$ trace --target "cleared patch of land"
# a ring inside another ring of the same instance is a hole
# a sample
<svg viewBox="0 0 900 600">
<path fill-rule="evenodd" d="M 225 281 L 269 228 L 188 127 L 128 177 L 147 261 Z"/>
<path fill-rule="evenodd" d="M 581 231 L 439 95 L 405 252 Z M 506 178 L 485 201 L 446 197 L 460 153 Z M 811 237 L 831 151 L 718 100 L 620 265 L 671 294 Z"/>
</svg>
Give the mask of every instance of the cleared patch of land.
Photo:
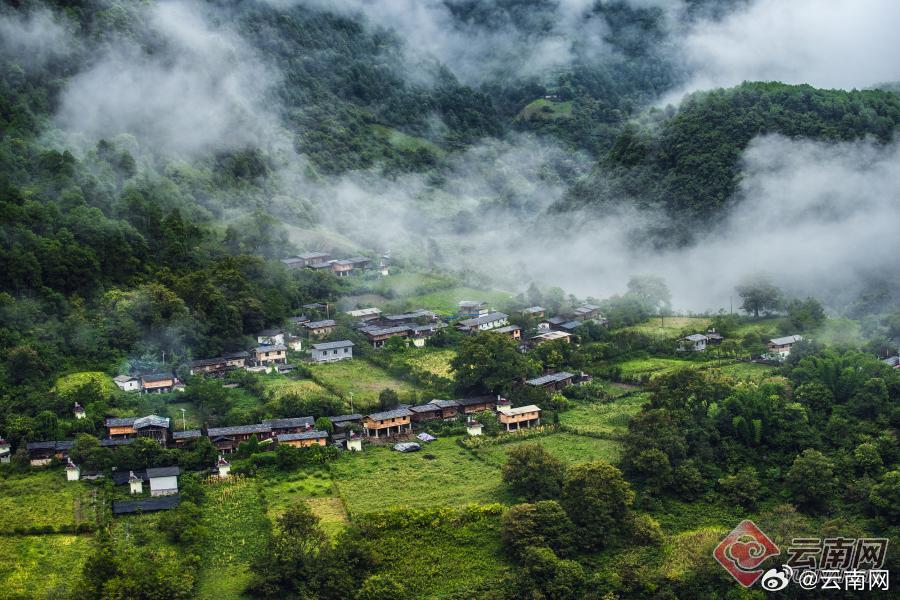
<svg viewBox="0 0 900 600">
<path fill-rule="evenodd" d="M 3 559 L 0 563 L 0 597 L 9 600 L 28 600 L 36 598 L 64 598 L 69 596 L 77 579 L 74 575 L 80 574 L 84 562 L 93 548 L 91 535 L 41 535 L 39 536 L 0 536 L 0 555 Z"/>
<path fill-rule="evenodd" d="M 362 359 L 352 359 L 326 364 L 311 366 L 314 378 L 327 390 L 344 398 L 349 411 L 349 396 L 353 394 L 353 410 L 358 411 L 367 410 L 378 405 L 378 394 L 385 389 L 391 389 L 397 392 L 403 402 L 409 399 L 417 390 L 412 384 L 394 377 L 382 369 Z"/>
<path fill-rule="evenodd" d="M 425 308 L 446 315 L 455 315 L 458 309 L 458 303 L 462 300 L 482 300 L 496 308 L 504 305 L 512 299 L 513 295 L 507 292 L 478 289 L 470 287 L 451 287 L 449 288 L 430 292 L 408 298 L 404 301 L 406 306 Z"/>
<path fill-rule="evenodd" d="M 398 507 L 419 508 L 446 506 L 457 507 L 472 503 L 498 502 L 504 495 L 498 467 L 477 458 L 470 452 L 458 446 L 452 438 L 443 438 L 425 445 L 420 452 L 402 453 L 394 451 L 388 446 L 366 445 L 363 453 L 347 453 L 331 465 L 334 480 L 351 516 Z"/>
<path fill-rule="evenodd" d="M 621 448 L 618 442 L 610 440 L 564 433 L 556 433 L 551 435 L 536 437 L 518 442 L 485 446 L 474 451 L 485 461 L 495 466 L 499 469 L 506 461 L 508 453 L 514 448 L 521 444 L 532 443 L 541 445 L 553 455 L 568 464 L 577 464 L 597 460 L 603 460 L 607 462 L 614 463 L 619 460 L 621 453 Z"/>
<path fill-rule="evenodd" d="M 608 403 L 600 403 L 580 404 L 569 410 L 559 414 L 561 424 L 579 431 L 607 435 L 611 438 L 618 438 L 626 433 L 629 420 L 640 411 L 641 405 L 648 401 L 644 394 L 632 394 Z"/>
<path fill-rule="evenodd" d="M 51 467 L 46 470 L 33 472 L 26 475 L 0 479 L 0 531 L 11 532 L 18 528 L 43 527 L 55 527 L 77 524 L 76 517 L 81 512 L 81 521 L 89 521 L 93 519 L 89 490 L 82 482 L 67 482 L 64 470 L 60 467 Z"/>
<path fill-rule="evenodd" d="M 561 101 L 550 99 L 541 98 L 533 101 L 524 107 L 520 112 L 517 118 L 523 120 L 554 120 L 568 118 L 572 117 L 573 103 L 570 101 Z"/>
</svg>

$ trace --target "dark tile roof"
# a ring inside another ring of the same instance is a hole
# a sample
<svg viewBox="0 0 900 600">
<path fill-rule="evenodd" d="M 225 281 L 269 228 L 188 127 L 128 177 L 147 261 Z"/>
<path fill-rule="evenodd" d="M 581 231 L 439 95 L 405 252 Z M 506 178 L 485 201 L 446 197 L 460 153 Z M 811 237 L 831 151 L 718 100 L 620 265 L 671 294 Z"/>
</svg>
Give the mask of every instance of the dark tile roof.
<svg viewBox="0 0 900 600">
<path fill-rule="evenodd" d="M 350 414 L 326 417 L 333 423 L 345 422 L 354 421 L 361 421 L 364 415 L 354 413 Z"/>
<path fill-rule="evenodd" d="M 409 409 L 411 412 L 416 413 L 439 412 L 442 408 L 438 406 L 430 403 L 428 404 L 419 405 L 415 406 L 411 406 Z"/>
<path fill-rule="evenodd" d="M 130 472 L 127 470 L 112 471 L 111 478 L 115 485 L 123 485 L 129 482 L 130 476 Z M 146 470 L 133 470 L 135 476 L 145 482 L 149 481 Z"/>
<path fill-rule="evenodd" d="M 499 312 L 492 312 L 485 315 L 460 321 L 458 324 L 464 327 L 477 327 L 481 325 L 505 319 L 506 319 L 510 316 L 505 313 Z"/>
<path fill-rule="evenodd" d="M 148 478 L 167 477 L 176 476 L 180 475 L 181 471 L 178 466 L 172 466 L 170 467 L 148 468 L 146 472 Z"/>
<path fill-rule="evenodd" d="M 259 433 L 268 433 L 272 430 L 270 426 L 262 424 L 252 424 L 250 425 L 244 425 L 224 427 L 214 428 L 208 428 L 207 433 L 209 437 L 236 435 Z"/>
<path fill-rule="evenodd" d="M 156 373 L 150 374 L 142 375 L 141 380 L 151 382 L 163 381 L 173 379 L 173 375 L 170 373 Z"/>
<path fill-rule="evenodd" d="M 380 421 L 395 418 L 412 416 L 410 410 L 406 408 L 399 408 L 391 410 L 377 413 L 368 414 L 367 417 L 373 420 Z"/>
<path fill-rule="evenodd" d="M 269 328 L 271 329 L 265 329 L 256 334 L 260 337 L 270 337 L 279 335 L 283 335 L 284 331 L 280 329 Z"/>
<path fill-rule="evenodd" d="M 452 408 L 459 407 L 460 403 L 456 400 L 452 400 L 433 399 L 429 403 L 439 407 L 440 408 Z"/>
<path fill-rule="evenodd" d="M 130 439 L 104 439 L 100 440 L 99 445 L 102 447 L 114 447 L 127 445 L 131 444 L 135 440 L 128 438 Z"/>
<path fill-rule="evenodd" d="M 271 345 L 262 345 L 255 348 L 255 352 L 259 353 L 277 351 L 286 351 L 287 347 L 282 344 L 273 344 Z"/>
<path fill-rule="evenodd" d="M 167 510 L 175 508 L 180 504 L 180 495 L 171 495 L 169 496 L 161 496 L 137 500 L 123 501 L 114 501 L 112 507 L 112 512 L 114 515 L 127 514 L 141 512 L 149 512 L 161 510 Z"/>
<path fill-rule="evenodd" d="M 316 430 L 307 431 L 298 433 L 281 434 L 277 436 L 277 440 L 280 442 L 311 439 L 324 439 L 328 437 L 327 432 Z"/>
<path fill-rule="evenodd" d="M 223 357 L 228 359 L 243 358 L 247 358 L 250 356 L 249 352 L 241 350 L 243 351 L 228 352 L 223 354 Z"/>
<path fill-rule="evenodd" d="M 199 359 L 188 362 L 190 367 L 198 367 L 211 365 L 224 363 L 228 360 L 224 357 L 218 357 L 212 358 Z"/>
<path fill-rule="evenodd" d="M 564 317 L 559 316 L 555 316 L 547 319 L 547 322 L 554 325 L 560 325 L 566 322 L 567 322 L 568 319 Z"/>
<path fill-rule="evenodd" d="M 74 447 L 74 440 L 55 440 L 51 441 L 47 441 L 29 442 L 25 445 L 27 450 L 51 449 L 58 450 L 67 450 Z"/>
<path fill-rule="evenodd" d="M 330 319 L 321 320 L 310 322 L 304 324 L 305 327 L 311 329 L 327 327 L 332 327 L 336 325 L 335 320 Z"/>
<path fill-rule="evenodd" d="M 157 427 L 168 428 L 171 419 L 153 415 L 149 415 L 144 417 L 139 418 L 134 421 L 133 426 L 136 429 L 147 427 Z"/>
<path fill-rule="evenodd" d="M 187 430 L 181 431 L 173 432 L 173 439 L 177 440 L 182 439 L 191 439 L 198 438 L 202 436 L 201 430 Z"/>
<path fill-rule="evenodd" d="M 119 427 L 132 426 L 139 417 L 109 417 L 105 419 L 105 427 Z"/>
<path fill-rule="evenodd" d="M 476 396 L 474 397 L 456 399 L 456 402 L 461 406 L 470 406 L 480 404 L 489 403 L 491 404 L 495 402 L 495 396 Z"/>
<path fill-rule="evenodd" d="M 287 428 L 311 426 L 314 425 L 315 421 L 314 417 L 310 416 L 305 417 L 285 418 L 263 420 L 262 424 L 273 429 L 283 429 Z"/>
</svg>

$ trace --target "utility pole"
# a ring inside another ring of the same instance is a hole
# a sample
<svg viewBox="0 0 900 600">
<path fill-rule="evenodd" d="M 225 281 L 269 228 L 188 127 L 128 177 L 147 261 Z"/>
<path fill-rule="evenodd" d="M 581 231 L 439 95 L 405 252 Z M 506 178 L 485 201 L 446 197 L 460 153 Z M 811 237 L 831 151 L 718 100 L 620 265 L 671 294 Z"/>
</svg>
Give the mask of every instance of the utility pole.
<svg viewBox="0 0 900 600">
<path fill-rule="evenodd" d="M 352 392 L 349 393 L 350 403 L 350 411 L 352 415 L 353 413 L 353 396 Z"/>
<path fill-rule="evenodd" d="M 186 420 L 185 413 L 186 415 L 186 410 L 185 408 L 181 408 L 182 415 L 183 421 L 183 431 L 186 430 Z"/>
</svg>

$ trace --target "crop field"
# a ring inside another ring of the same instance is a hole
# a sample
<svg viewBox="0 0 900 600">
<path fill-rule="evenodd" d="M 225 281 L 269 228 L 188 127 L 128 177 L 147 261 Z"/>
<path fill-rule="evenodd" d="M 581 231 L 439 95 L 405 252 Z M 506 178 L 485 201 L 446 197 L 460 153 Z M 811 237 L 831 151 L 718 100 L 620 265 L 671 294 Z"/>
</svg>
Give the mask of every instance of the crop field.
<svg viewBox="0 0 900 600">
<path fill-rule="evenodd" d="M 297 471 L 267 480 L 264 485 L 269 517 L 273 520 L 282 514 L 294 502 L 305 501 L 319 518 L 322 526 L 328 533 L 333 535 L 339 532 L 348 521 L 348 518 L 341 499 L 337 496 L 329 472 L 322 467 Z"/>
<path fill-rule="evenodd" d="M 204 510 L 203 523 L 208 532 L 208 541 L 205 545 L 206 550 L 203 562 L 204 569 L 199 578 L 197 593 L 199 598 L 221 599 L 238 597 L 247 584 L 250 574 L 249 567 L 252 559 L 263 552 L 269 525 L 264 502 L 260 496 L 256 481 L 245 479 L 236 479 L 226 483 L 215 484 L 208 487 Z"/>
<path fill-rule="evenodd" d="M 432 349 L 424 348 L 420 349 L 411 350 L 404 360 L 414 371 L 422 371 L 440 377 L 451 379 L 450 363 L 456 355 L 455 350 L 449 349 Z"/>
<path fill-rule="evenodd" d="M 38 536 L 0 536 L 0 556 L 4 556 L 0 563 L 0 597 L 9 600 L 30 600 L 36 598 L 60 598 L 69 597 L 70 586 L 74 583 L 73 573 L 80 573 L 81 568 L 92 548 L 92 535 L 40 535 Z"/>
<path fill-rule="evenodd" d="M 297 380 L 282 376 L 273 376 L 264 378 L 267 398 L 274 400 L 279 400 L 282 396 L 290 394 L 296 395 L 302 398 L 321 397 L 334 397 L 332 393 L 311 379 L 303 379 Z"/>
<path fill-rule="evenodd" d="M 677 359 L 652 357 L 625 361 L 618 365 L 621 369 L 621 379 L 628 381 L 636 381 L 662 373 L 669 372 L 682 368 L 694 366 L 699 363 Z"/>
<path fill-rule="evenodd" d="M 26 528 L 33 527 L 71 525 L 76 524 L 75 515 L 76 507 L 81 505 L 83 513 L 83 520 L 90 520 L 93 515 L 90 511 L 89 492 L 84 484 L 77 482 L 68 482 L 63 468 L 51 468 L 51 470 L 31 472 L 27 475 L 0 479 L 0 531 L 9 532 L 18 527 Z"/>
<path fill-rule="evenodd" d="M 666 337 L 676 337 L 680 335 L 683 330 L 690 329 L 700 332 L 706 331 L 712 319 L 705 317 L 665 317 L 662 321 L 659 317 L 655 317 L 626 329 L 628 329 L 650 335 Z"/>
<path fill-rule="evenodd" d="M 366 446 L 363 453 L 349 453 L 331 465 L 335 483 L 346 503 L 351 516 L 398 507 L 425 508 L 443 506 L 459 507 L 469 503 L 485 503 L 500 501 L 503 491 L 498 468 L 478 459 L 468 451 L 459 447 L 452 438 L 443 438 L 425 445 L 421 451 L 412 453 L 397 453 L 388 446 Z"/>
<path fill-rule="evenodd" d="M 580 431 L 607 435 L 611 438 L 617 438 L 625 434 L 630 417 L 639 412 L 641 407 L 647 400 L 645 394 L 633 394 L 608 403 L 602 403 L 580 404 L 569 410 L 560 413 L 560 423 Z"/>
<path fill-rule="evenodd" d="M 453 523 L 434 522 L 427 525 L 397 526 L 375 532 L 375 541 L 383 560 L 384 568 L 379 572 L 402 582 L 407 598 L 431 598 L 450 597 L 465 589 L 467 585 L 495 579 L 508 569 L 501 545 L 499 532 L 500 516 L 486 516 L 473 522 Z"/>
<path fill-rule="evenodd" d="M 568 464 L 577 464 L 597 460 L 615 463 L 619 460 L 621 453 L 621 448 L 618 442 L 610 440 L 564 433 L 557 433 L 550 435 L 537 437 L 517 442 L 495 445 L 490 445 L 479 448 L 474 452 L 487 463 L 496 466 L 498 470 L 505 463 L 508 452 L 519 445 L 529 443 L 539 444 L 556 457 Z"/>
<path fill-rule="evenodd" d="M 379 392 L 384 389 L 389 388 L 397 392 L 402 401 L 416 391 L 415 387 L 409 383 L 395 378 L 382 369 L 362 359 L 352 359 L 327 364 L 311 366 L 314 378 L 329 390 L 338 394 L 347 400 L 352 392 L 355 411 L 367 410 L 377 405 Z"/>
</svg>

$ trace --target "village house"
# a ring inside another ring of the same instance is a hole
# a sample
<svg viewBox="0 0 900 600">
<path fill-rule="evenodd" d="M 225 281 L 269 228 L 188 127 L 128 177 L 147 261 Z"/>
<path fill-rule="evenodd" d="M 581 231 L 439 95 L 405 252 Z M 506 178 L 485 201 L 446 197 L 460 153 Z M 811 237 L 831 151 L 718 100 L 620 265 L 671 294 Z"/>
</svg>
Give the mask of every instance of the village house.
<svg viewBox="0 0 900 600">
<path fill-rule="evenodd" d="M 438 332 L 441 329 L 447 326 L 444 322 L 436 322 L 435 323 L 421 324 L 415 324 L 409 325 L 409 332 L 408 336 L 412 341 L 413 345 L 420 348 L 425 346 L 428 339 Z"/>
<path fill-rule="evenodd" d="M 231 464 L 223 457 L 225 456 L 220 455 L 216 463 L 215 467 L 219 478 L 224 479 L 228 478 L 230 474 Z"/>
<path fill-rule="evenodd" d="M 251 425 L 246 425 L 212 428 L 208 428 L 207 435 L 211 441 L 219 451 L 229 453 L 235 451 L 240 443 L 247 441 L 255 435 L 260 441 L 272 438 L 272 431 L 271 427 L 263 424 L 253 424 Z"/>
<path fill-rule="evenodd" d="M 315 344 L 312 346 L 311 355 L 313 360 L 318 363 L 330 362 L 347 359 L 352 359 L 353 356 L 352 351 L 354 343 L 348 340 L 339 341 Z"/>
<path fill-rule="evenodd" d="M 178 477 L 181 472 L 178 466 L 171 467 L 147 468 L 146 473 L 149 483 L 151 496 L 164 496 L 178 494 Z"/>
<path fill-rule="evenodd" d="M 117 375 L 113 380 L 117 387 L 124 391 L 140 391 L 141 387 L 141 384 L 139 379 L 135 377 L 127 375 Z"/>
<path fill-rule="evenodd" d="M 283 345 L 267 345 L 265 346 L 260 346 L 254 349 L 255 363 L 260 366 L 269 366 L 277 364 L 285 364 L 287 360 L 287 347 Z"/>
<path fill-rule="evenodd" d="M 495 404 L 495 396 L 476 396 L 467 398 L 455 399 L 464 414 L 470 414 L 487 411 L 493 411 Z"/>
<path fill-rule="evenodd" d="M 301 352 L 303 349 L 303 341 L 301 337 L 290 335 L 286 336 L 286 344 L 289 349 L 295 352 Z"/>
<path fill-rule="evenodd" d="M 76 401 L 73 408 L 73 414 L 77 421 L 78 420 L 84 419 L 87 417 L 85 409 Z"/>
<path fill-rule="evenodd" d="M 365 327 L 359 330 L 372 344 L 375 349 L 381 348 L 390 337 L 407 337 L 411 334 L 411 329 L 409 325 L 404 324 L 390 327 L 371 326 Z"/>
<path fill-rule="evenodd" d="M 411 432 L 411 422 L 412 412 L 406 408 L 399 408 L 391 410 L 377 413 L 373 413 L 364 417 L 363 422 L 363 428 L 367 436 L 378 438 L 383 436 L 398 435 Z"/>
<path fill-rule="evenodd" d="M 326 445 L 328 434 L 324 431 L 314 430 L 304 431 L 305 432 L 282 434 L 277 436 L 277 441 L 279 445 L 286 445 L 301 448 L 317 445 L 322 446 Z"/>
<path fill-rule="evenodd" d="M 221 376 L 238 368 L 245 366 L 246 362 L 246 358 L 229 358 L 225 356 L 216 357 L 214 358 L 192 360 L 189 364 L 189 373 L 192 375 L 200 375 Z"/>
<path fill-rule="evenodd" d="M 550 331 L 538 334 L 529 338 L 529 343 L 533 348 L 543 343 L 559 340 L 563 340 L 567 343 L 571 343 L 572 334 L 561 331 Z"/>
<path fill-rule="evenodd" d="M 172 392 L 177 380 L 172 373 L 156 373 L 141 376 L 141 389 L 143 393 L 165 393 Z"/>
<path fill-rule="evenodd" d="M 6 440 L 0 437 L 0 464 L 9 463 L 11 459 L 11 444 Z"/>
<path fill-rule="evenodd" d="M 709 329 L 706 334 L 707 340 L 707 345 L 719 345 L 724 341 L 724 337 L 714 329 Z"/>
<path fill-rule="evenodd" d="M 335 429 L 345 430 L 354 426 L 361 425 L 363 417 L 361 414 L 352 413 L 354 414 L 349 414 L 327 417 Z"/>
<path fill-rule="evenodd" d="M 117 515 L 152 512 L 177 508 L 180 502 L 180 496 L 175 495 L 150 498 L 146 498 L 137 500 L 119 501 L 113 501 L 112 506 L 112 514 Z"/>
<path fill-rule="evenodd" d="M 442 411 L 441 408 L 431 403 L 426 403 L 428 404 L 410 406 L 409 410 L 412 414 L 411 418 L 412 422 L 419 423 L 431 420 L 436 420 L 441 418 Z"/>
<path fill-rule="evenodd" d="M 560 390 L 573 384 L 574 375 L 565 371 L 557 373 L 550 374 L 528 380 L 525 383 L 530 386 L 543 388 L 551 392 Z"/>
<path fill-rule="evenodd" d="M 130 471 L 128 477 L 129 491 L 131 495 L 137 495 L 143 493 L 143 478 L 136 475 L 134 471 Z"/>
<path fill-rule="evenodd" d="M 363 322 L 366 322 L 378 319 L 382 313 L 380 309 L 373 307 L 348 311 L 344 313 L 353 318 Z"/>
<path fill-rule="evenodd" d="M 521 327 L 518 325 L 509 325 L 492 330 L 493 332 L 510 336 L 514 340 L 521 340 Z"/>
<path fill-rule="evenodd" d="M 285 342 L 285 334 L 284 330 L 271 328 L 261 331 L 257 336 L 257 343 L 260 345 L 283 345 Z"/>
<path fill-rule="evenodd" d="M 354 268 L 357 272 L 368 270 L 372 267 L 372 259 L 362 256 L 354 256 L 347 259 L 346 260 L 352 264 Z"/>
<path fill-rule="evenodd" d="M 451 400 L 433 399 L 428 403 L 434 405 L 441 409 L 440 418 L 446 420 L 455 417 L 459 414 L 461 406 L 457 400 Z"/>
<path fill-rule="evenodd" d="M 143 417 L 106 417 L 104 424 L 107 430 L 107 439 L 128 439 L 136 437 L 150 437 L 165 446 L 168 436 L 170 419 L 154 415 L 150 415 Z"/>
<path fill-rule="evenodd" d="M 262 420 L 262 425 L 269 427 L 273 435 L 296 433 L 311 430 L 315 422 L 314 417 L 310 416 L 304 417 L 282 418 Z"/>
<path fill-rule="evenodd" d="M 297 316 L 288 317 L 288 321 L 293 328 L 297 332 L 301 331 L 301 327 L 306 323 L 310 321 L 309 317 L 305 315 L 301 315 Z"/>
<path fill-rule="evenodd" d="M 346 450 L 351 451 L 362 452 L 362 440 L 356 432 L 351 432 L 349 436 L 346 439 Z"/>
<path fill-rule="evenodd" d="M 485 315 L 474 318 L 462 320 L 457 324 L 457 328 L 462 331 L 469 333 L 474 333 L 480 331 L 487 331 L 508 325 L 508 315 L 501 312 L 492 312 Z"/>
<path fill-rule="evenodd" d="M 331 262 L 332 272 L 338 277 L 344 277 L 349 276 L 352 272 L 354 268 L 354 264 L 350 261 L 342 259 L 343 260 L 336 260 Z"/>
<path fill-rule="evenodd" d="M 323 337 L 332 333 L 336 326 L 336 321 L 330 319 L 307 322 L 304 326 L 307 332 L 310 337 Z"/>
<path fill-rule="evenodd" d="M 185 430 L 172 433 L 172 438 L 176 447 L 182 447 L 189 443 L 198 440 L 202 435 L 201 430 Z"/>
<path fill-rule="evenodd" d="M 54 459 L 68 459 L 69 452 L 74 446 L 74 440 L 56 440 L 52 441 L 48 441 L 30 442 L 26 443 L 26 450 L 28 453 L 31 466 L 43 466 L 48 464 Z"/>
<path fill-rule="evenodd" d="M 592 304 L 583 304 L 575 309 L 574 312 L 575 319 L 584 321 L 601 317 L 600 307 Z"/>
<path fill-rule="evenodd" d="M 314 265 L 325 263 L 331 258 L 328 254 L 320 252 L 310 252 L 280 260 L 284 265 L 291 269 L 299 269 Z"/>
<path fill-rule="evenodd" d="M 778 360 L 784 360 L 789 356 L 792 348 L 796 343 L 803 340 L 803 337 L 799 335 L 792 335 L 771 339 L 767 344 L 769 356 Z"/>
<path fill-rule="evenodd" d="M 703 334 L 696 333 L 683 337 L 678 340 L 679 345 L 678 350 L 681 351 L 702 351 L 706 350 L 708 338 Z"/>
<path fill-rule="evenodd" d="M 298 257 L 288 257 L 290 258 L 281 259 L 281 263 L 285 265 L 288 269 L 300 269 L 306 266 L 305 265 L 304 261 Z"/>
<path fill-rule="evenodd" d="M 546 311 L 546 309 L 540 306 L 534 306 L 522 310 L 521 313 L 523 316 L 531 318 L 544 318 Z"/>
<path fill-rule="evenodd" d="M 67 481 L 78 481 L 81 475 L 81 471 L 80 467 L 73 463 L 72 459 L 68 457 L 67 462 L 65 469 L 67 477 Z"/>
<path fill-rule="evenodd" d="M 498 408 L 498 416 L 500 424 L 505 427 L 506 431 L 517 430 L 523 427 L 530 427 L 540 425 L 540 417 L 541 409 L 535 405 L 529 405 L 515 408 L 507 407 Z"/>
<path fill-rule="evenodd" d="M 486 315 L 489 311 L 486 302 L 481 301 L 463 300 L 458 303 L 458 316 L 464 318 L 475 318 Z"/>
<path fill-rule="evenodd" d="M 473 419 L 469 419 L 466 423 L 466 429 L 468 435 L 474 437 L 481 436 L 483 431 L 483 425 L 478 421 Z"/>
<path fill-rule="evenodd" d="M 424 309 L 419 309 L 405 313 L 390 315 L 381 315 L 377 320 L 377 324 L 386 327 L 390 327 L 410 322 L 423 323 L 434 322 L 438 320 L 438 315 L 431 311 Z"/>
</svg>

